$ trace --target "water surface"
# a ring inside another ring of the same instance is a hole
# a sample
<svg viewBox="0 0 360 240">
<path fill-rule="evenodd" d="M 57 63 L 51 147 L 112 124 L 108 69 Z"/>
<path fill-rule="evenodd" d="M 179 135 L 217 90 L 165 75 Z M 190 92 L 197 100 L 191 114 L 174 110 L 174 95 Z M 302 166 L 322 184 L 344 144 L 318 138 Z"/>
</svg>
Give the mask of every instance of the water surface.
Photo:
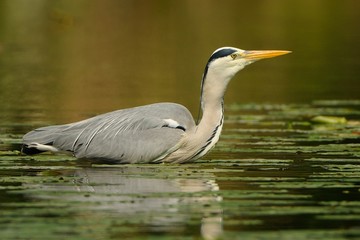
<svg viewBox="0 0 360 240">
<path fill-rule="evenodd" d="M 118 165 L 107 165 L 60 155 L 45 154 L 32 157 L 19 155 L 21 132 L 32 127 L 12 123 L 2 124 L 0 165 L 1 239 L 23 238 L 29 236 L 36 238 L 40 235 L 47 239 L 177 239 L 279 239 L 332 239 L 359 239 L 360 205 L 360 101 L 319 101 L 308 105 L 265 105 L 255 104 L 231 105 L 226 107 L 227 116 L 221 141 L 211 153 L 195 163 L 178 165 L 164 164 Z"/>
</svg>

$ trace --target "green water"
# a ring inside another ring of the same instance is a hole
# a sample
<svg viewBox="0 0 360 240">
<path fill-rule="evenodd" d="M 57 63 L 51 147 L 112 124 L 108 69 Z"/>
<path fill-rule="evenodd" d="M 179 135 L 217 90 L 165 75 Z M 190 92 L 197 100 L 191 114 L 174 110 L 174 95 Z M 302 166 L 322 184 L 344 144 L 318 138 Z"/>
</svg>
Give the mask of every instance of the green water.
<svg viewBox="0 0 360 240">
<path fill-rule="evenodd" d="M 18 151 L 21 134 L 13 132 L 12 127 L 27 129 L 28 125 L 17 126 L 12 123 L 2 124 L 0 167 L 0 210 L 1 239 L 149 239 L 356 239 L 360 238 L 360 101 L 319 101 L 308 105 L 235 104 L 226 107 L 227 116 L 221 141 L 210 154 L 195 163 L 179 165 L 106 165 L 64 156 L 46 154 L 33 157 L 21 156 Z M 311 120 L 320 115 L 333 122 L 315 123 Z"/>
<path fill-rule="evenodd" d="M 346 0 L 269 0 L 247 1 L 230 0 L 214 1 L 68 0 L 0 0 L 0 239 L 267 239 L 360 239 L 360 83 L 360 47 L 360 1 Z M 208 58 L 213 51 L 221 46 L 232 46 L 244 49 L 281 49 L 293 51 L 288 55 L 255 63 L 239 73 L 230 84 L 225 97 L 225 125 L 219 142 L 210 154 L 195 163 L 180 165 L 107 165 L 60 155 L 23 156 L 19 153 L 21 138 L 26 132 L 41 126 L 77 121 L 103 112 L 157 102 L 171 101 L 186 105 L 196 118 L 201 76 Z"/>
</svg>

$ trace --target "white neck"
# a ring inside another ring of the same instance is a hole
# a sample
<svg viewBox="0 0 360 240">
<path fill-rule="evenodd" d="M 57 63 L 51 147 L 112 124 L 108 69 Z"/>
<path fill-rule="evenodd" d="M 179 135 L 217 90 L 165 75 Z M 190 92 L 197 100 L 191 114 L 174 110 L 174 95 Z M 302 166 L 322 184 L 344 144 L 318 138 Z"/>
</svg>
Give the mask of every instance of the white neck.
<svg viewBox="0 0 360 240">
<path fill-rule="evenodd" d="M 202 117 L 200 122 L 198 126 L 200 128 L 205 124 L 209 124 L 210 122 L 217 123 L 223 118 L 223 106 L 224 96 L 227 86 L 233 75 L 224 75 L 224 71 L 218 71 L 215 67 L 215 69 L 210 68 L 207 73 L 203 80 L 201 92 L 201 101 Z M 209 128 L 209 126 L 205 126 L 209 131 L 213 130 Z"/>
<path fill-rule="evenodd" d="M 201 147 L 198 152 L 196 158 L 200 157 L 207 153 L 215 144 L 218 140 L 222 129 L 223 123 L 224 114 L 223 109 L 223 100 L 225 92 L 227 85 L 230 80 L 232 76 L 226 77 L 211 69 L 210 68 L 203 82 L 201 95 L 201 99 L 202 117 L 197 127 L 196 134 Z"/>
</svg>

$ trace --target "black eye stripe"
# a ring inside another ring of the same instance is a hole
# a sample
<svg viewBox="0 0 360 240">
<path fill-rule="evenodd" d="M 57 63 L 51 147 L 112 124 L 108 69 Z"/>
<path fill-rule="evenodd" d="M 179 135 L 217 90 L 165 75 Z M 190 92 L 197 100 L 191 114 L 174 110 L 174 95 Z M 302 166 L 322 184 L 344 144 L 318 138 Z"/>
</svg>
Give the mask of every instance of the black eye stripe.
<svg viewBox="0 0 360 240">
<path fill-rule="evenodd" d="M 224 48 L 226 49 L 222 49 L 212 54 L 208 61 L 208 64 L 212 61 L 216 59 L 230 55 L 235 52 L 237 51 L 237 50 L 230 48 Z"/>
</svg>

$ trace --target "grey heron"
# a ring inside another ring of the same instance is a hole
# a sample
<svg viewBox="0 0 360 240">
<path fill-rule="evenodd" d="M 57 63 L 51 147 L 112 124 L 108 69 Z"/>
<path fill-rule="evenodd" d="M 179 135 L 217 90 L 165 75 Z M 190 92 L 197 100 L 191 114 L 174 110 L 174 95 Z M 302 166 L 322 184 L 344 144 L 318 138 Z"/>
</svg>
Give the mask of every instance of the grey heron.
<svg viewBox="0 0 360 240">
<path fill-rule="evenodd" d="M 202 116 L 198 124 L 196 124 L 189 110 L 183 106 L 175 103 L 158 103 L 137 107 L 119 110 L 103 114 L 81 121 L 69 124 L 49 126 L 36 129 L 24 135 L 22 152 L 26 154 L 34 154 L 46 151 L 55 152 L 67 152 L 78 158 L 101 159 L 122 163 L 155 163 L 160 162 L 181 163 L 195 160 L 203 156 L 212 148 L 218 140 L 224 123 L 224 109 L 223 98 L 228 84 L 235 74 L 246 66 L 260 59 L 270 58 L 290 53 L 290 51 L 274 50 L 249 51 L 231 47 L 222 47 L 213 52 L 207 63 L 202 77 L 200 101 Z"/>
</svg>

